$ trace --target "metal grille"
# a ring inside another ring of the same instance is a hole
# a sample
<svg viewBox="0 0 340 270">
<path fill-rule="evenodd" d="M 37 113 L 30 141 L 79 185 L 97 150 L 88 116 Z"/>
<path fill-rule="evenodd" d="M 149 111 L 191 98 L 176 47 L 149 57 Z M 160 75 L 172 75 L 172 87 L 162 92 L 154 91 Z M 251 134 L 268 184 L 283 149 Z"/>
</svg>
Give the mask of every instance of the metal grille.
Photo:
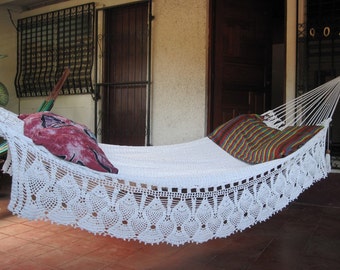
<svg viewBox="0 0 340 270">
<path fill-rule="evenodd" d="M 43 14 L 18 20 L 18 56 L 17 73 L 15 82 L 17 97 L 47 96 L 56 82 L 61 75 L 65 67 L 69 67 L 71 72 L 62 90 L 61 94 L 67 95 L 91 93 L 93 90 L 91 76 L 93 64 L 94 46 L 94 15 L 95 7 L 94 3 L 74 7 Z"/>
<path fill-rule="evenodd" d="M 298 19 L 300 23 L 297 30 L 298 35 L 297 52 L 297 94 L 300 95 L 340 75 L 340 0 L 307 0 L 303 17 Z M 330 145 L 333 157 L 340 157 L 340 128 L 337 123 L 339 123 L 340 115 L 339 107 L 337 108 L 333 116 L 332 124 L 330 128 L 328 142 Z M 302 11 L 296 12 L 302 16 Z"/>
<path fill-rule="evenodd" d="M 340 25 L 339 27 L 340 19 L 340 0 L 308 0 L 307 11 L 307 57 L 308 61 L 307 65 L 308 71 L 307 76 L 308 88 L 311 89 L 339 75 L 340 67 Z"/>
</svg>

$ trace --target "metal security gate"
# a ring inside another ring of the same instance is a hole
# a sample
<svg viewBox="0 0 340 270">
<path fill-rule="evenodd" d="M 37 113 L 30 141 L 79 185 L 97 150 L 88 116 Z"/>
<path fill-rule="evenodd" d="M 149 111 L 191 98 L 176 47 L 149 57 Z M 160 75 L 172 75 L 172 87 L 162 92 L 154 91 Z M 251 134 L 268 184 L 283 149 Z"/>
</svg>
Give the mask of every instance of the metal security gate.
<svg viewBox="0 0 340 270">
<path fill-rule="evenodd" d="M 149 61 L 150 57 L 149 52 L 149 46 L 150 28 L 149 17 L 150 1 L 140 3 L 115 7 L 105 11 L 104 60 L 104 83 L 101 84 L 103 96 L 102 101 L 102 141 L 105 143 L 121 145 L 136 145 L 134 146 L 149 144 L 148 120 L 149 110 Z"/>
<path fill-rule="evenodd" d="M 297 48 L 297 94 L 300 95 L 340 75 L 340 0 L 306 0 L 306 5 L 302 7 L 304 11 L 299 10 L 298 14 L 300 14 L 299 23 L 297 26 L 298 39 Z M 340 168 L 340 142 L 340 107 L 338 106 L 333 116 L 329 137 L 330 146 L 332 153 L 332 158 L 337 159 L 336 163 L 332 162 L 333 167 Z"/>
</svg>

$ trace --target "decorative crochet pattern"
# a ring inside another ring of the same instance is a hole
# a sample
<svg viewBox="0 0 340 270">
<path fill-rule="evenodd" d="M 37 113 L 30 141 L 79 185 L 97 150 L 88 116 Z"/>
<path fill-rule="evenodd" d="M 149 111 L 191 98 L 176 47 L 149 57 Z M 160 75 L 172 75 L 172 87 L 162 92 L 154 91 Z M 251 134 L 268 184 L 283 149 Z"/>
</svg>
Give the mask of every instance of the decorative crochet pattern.
<svg viewBox="0 0 340 270">
<path fill-rule="evenodd" d="M 104 173 L 70 163 L 54 156 L 43 147 L 34 144 L 31 139 L 23 135 L 23 122 L 14 114 L 4 109 L 0 109 L 0 135 L 8 141 L 9 151 L 3 169 L 12 175 L 12 192 L 9 208 L 14 214 L 30 219 L 50 220 L 55 223 L 79 227 L 93 233 L 152 244 L 164 242 L 173 245 L 180 245 L 190 242 L 201 243 L 211 239 L 225 237 L 269 218 L 284 207 L 315 182 L 327 176 L 330 169 L 329 159 L 325 154 L 327 130 L 340 93 L 339 78 L 338 78 L 278 108 L 262 115 L 267 125 L 278 129 L 298 125 L 320 125 L 324 127 L 295 152 L 285 157 L 254 165 L 249 164 L 233 157 L 207 137 L 191 142 L 168 146 L 134 147 L 100 144 L 107 157 L 119 170 L 118 174 Z"/>
</svg>

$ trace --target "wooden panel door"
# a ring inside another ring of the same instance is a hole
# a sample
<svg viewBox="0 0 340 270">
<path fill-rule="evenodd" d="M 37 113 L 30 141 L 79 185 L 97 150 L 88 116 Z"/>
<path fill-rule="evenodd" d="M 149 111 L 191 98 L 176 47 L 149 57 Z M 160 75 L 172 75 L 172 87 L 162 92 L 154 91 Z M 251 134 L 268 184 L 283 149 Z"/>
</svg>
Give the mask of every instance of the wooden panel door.
<svg viewBox="0 0 340 270">
<path fill-rule="evenodd" d="M 212 50 L 211 61 L 209 115 L 209 123 L 208 130 L 210 131 L 226 121 L 240 114 L 249 113 L 260 113 L 264 112 L 268 105 L 270 99 L 271 53 L 271 29 L 270 25 L 271 15 L 271 1 L 267 0 L 261 0 L 257 1 L 249 0 L 242 0 L 238 1 L 230 0 L 212 0 L 211 4 L 212 14 L 211 28 L 212 32 L 211 46 Z"/>
<path fill-rule="evenodd" d="M 145 145 L 146 141 L 147 90 L 148 88 L 147 73 L 148 61 L 148 13 L 149 1 L 112 8 L 105 12 L 105 69 L 102 105 L 103 109 L 102 140 L 105 143 L 121 145 L 134 145 L 136 146 Z"/>
</svg>

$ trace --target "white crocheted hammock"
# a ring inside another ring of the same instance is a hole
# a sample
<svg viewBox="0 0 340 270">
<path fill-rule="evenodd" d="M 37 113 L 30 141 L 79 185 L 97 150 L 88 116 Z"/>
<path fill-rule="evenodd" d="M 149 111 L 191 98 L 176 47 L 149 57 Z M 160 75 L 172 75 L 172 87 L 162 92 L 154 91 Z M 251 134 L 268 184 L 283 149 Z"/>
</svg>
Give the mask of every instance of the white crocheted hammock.
<svg viewBox="0 0 340 270">
<path fill-rule="evenodd" d="M 111 161 L 119 170 L 118 174 L 102 173 L 65 161 L 54 156 L 43 147 L 35 145 L 32 140 L 23 135 L 23 122 L 14 114 L 4 109 L 0 109 L 0 136 L 5 138 L 9 144 L 9 152 L 3 169 L 12 175 L 12 190 L 9 210 L 23 218 L 49 220 L 55 223 L 79 227 L 96 234 L 107 235 L 128 240 L 132 239 L 151 244 L 164 242 L 174 245 L 179 245 L 190 242 L 200 243 L 215 238 L 225 237 L 235 232 L 243 230 L 270 217 L 298 197 L 300 193 L 317 181 L 326 177 L 330 169 L 330 163 L 325 154 L 327 132 L 329 124 L 339 98 L 340 88 L 340 79 L 337 78 L 291 101 L 276 109 L 263 114 L 266 124 L 280 129 L 290 125 L 321 125 L 325 127 L 297 151 L 285 157 L 255 165 L 250 165 L 233 157 L 224 151 L 207 137 L 192 142 L 169 146 L 137 147 L 118 146 L 101 144 L 102 148 Z"/>
</svg>

